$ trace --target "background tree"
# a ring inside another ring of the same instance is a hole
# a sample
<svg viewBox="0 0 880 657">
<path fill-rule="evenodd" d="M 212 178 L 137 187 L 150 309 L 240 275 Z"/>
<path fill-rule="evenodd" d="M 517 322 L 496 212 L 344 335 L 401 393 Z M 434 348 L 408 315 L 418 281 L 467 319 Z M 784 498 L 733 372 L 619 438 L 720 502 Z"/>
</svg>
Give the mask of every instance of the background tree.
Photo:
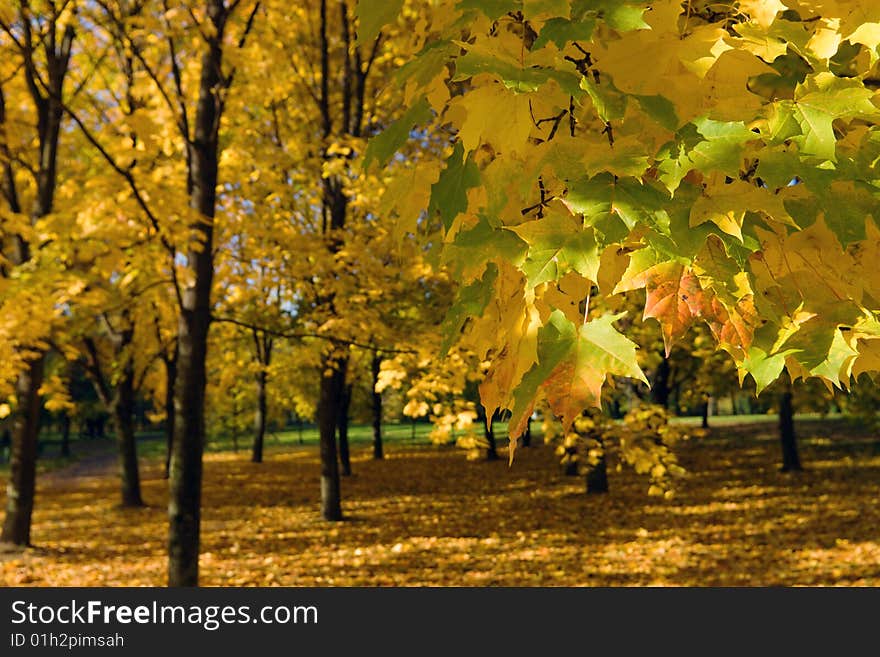
<svg viewBox="0 0 880 657">
<path fill-rule="evenodd" d="M 4 221 L 3 277 L 14 274 L 10 269 L 25 270 L 41 262 L 39 227 L 55 210 L 55 196 L 59 181 L 58 159 L 64 118 L 63 102 L 67 93 L 75 33 L 73 5 L 49 3 L 35 7 L 23 1 L 3 4 L 0 8 L 0 43 L 4 60 L 0 90 L 0 165 L 2 169 L 2 189 L 8 221 Z M 41 409 L 40 390 L 43 379 L 43 359 L 47 326 L 32 333 L 23 324 L 7 337 L 14 351 L 16 408 L 11 444 L 11 464 L 6 511 L 0 542 L 28 545 L 31 539 L 31 517 L 34 503 L 37 445 Z M 45 304 L 32 282 L 24 298 L 15 299 L 32 313 Z M 27 114 L 13 113 L 13 107 L 27 107 Z M 50 311 L 40 316 L 41 322 L 57 313 Z"/>
</svg>

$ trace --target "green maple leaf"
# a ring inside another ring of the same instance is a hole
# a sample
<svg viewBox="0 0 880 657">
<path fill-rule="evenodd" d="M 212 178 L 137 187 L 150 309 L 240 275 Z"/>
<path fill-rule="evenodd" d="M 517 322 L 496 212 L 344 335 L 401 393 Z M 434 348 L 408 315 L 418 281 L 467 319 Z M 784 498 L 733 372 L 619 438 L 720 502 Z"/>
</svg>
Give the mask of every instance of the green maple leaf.
<svg viewBox="0 0 880 657">
<path fill-rule="evenodd" d="M 396 121 L 387 128 L 370 140 L 364 156 L 363 165 L 366 170 L 374 160 L 383 168 L 391 158 L 408 140 L 414 126 L 426 123 L 432 118 L 433 114 L 427 100 L 423 98 L 414 104 Z"/>
<path fill-rule="evenodd" d="M 581 179 L 571 183 L 563 203 L 573 212 L 584 215 L 587 224 L 595 226 L 603 235 L 603 244 L 614 242 L 624 238 L 629 231 L 639 225 L 644 225 L 652 228 L 661 234 L 668 234 L 669 218 L 664 207 L 670 204 L 668 196 L 659 190 L 634 178 L 616 178 L 609 174 L 602 174 L 589 178 Z"/>
<path fill-rule="evenodd" d="M 800 153 L 823 160 L 835 161 L 837 141 L 834 133 L 833 122 L 838 119 L 858 117 L 876 118 L 880 112 L 871 101 L 875 93 L 866 87 L 858 80 L 839 78 L 829 72 L 822 72 L 810 77 L 797 87 L 794 100 L 786 100 L 776 103 L 768 118 L 769 135 L 776 141 L 791 139 L 798 144 Z"/>
<path fill-rule="evenodd" d="M 480 184 L 480 176 L 478 167 L 470 157 L 464 158 L 464 146 L 458 141 L 446 163 L 446 168 L 442 171 L 438 180 L 432 187 L 428 211 L 431 214 L 438 213 L 443 221 L 445 227 L 448 231 L 458 214 L 467 210 L 467 190 Z"/>
<path fill-rule="evenodd" d="M 552 211 L 547 216 L 510 228 L 514 232 L 529 245 L 528 254 L 521 267 L 527 278 L 529 286 L 534 287 L 544 282 L 557 280 L 568 271 L 572 270 L 595 282 L 597 278 L 599 263 L 599 251 L 593 230 L 564 211 Z"/>
<path fill-rule="evenodd" d="M 564 48 L 567 43 L 574 41 L 583 41 L 588 42 L 592 37 L 595 26 L 595 19 L 589 18 L 579 21 L 573 21 L 565 18 L 558 17 L 547 20 L 532 47 L 533 51 L 544 47 L 547 43 L 552 42 L 560 49 Z"/>
<path fill-rule="evenodd" d="M 510 12 L 522 10 L 523 6 L 523 0 L 461 0 L 455 7 L 460 10 L 478 10 L 492 20 L 496 20 L 502 16 Z"/>
<path fill-rule="evenodd" d="M 494 290 L 494 285 L 498 275 L 498 267 L 493 263 L 489 263 L 482 278 L 470 284 L 460 288 L 452 305 L 446 314 L 441 329 L 444 337 L 441 347 L 441 355 L 445 355 L 458 337 L 465 323 L 469 317 L 480 316 L 483 312 L 492 298 Z"/>
<path fill-rule="evenodd" d="M 529 369 L 513 392 L 513 401 L 509 425 L 512 438 L 520 435 L 525 427 L 527 417 L 531 414 L 536 396 L 541 385 L 547 380 L 554 369 L 568 354 L 576 337 L 576 327 L 564 315 L 561 311 L 557 310 L 550 315 L 547 323 L 538 330 L 537 362 Z"/>
<path fill-rule="evenodd" d="M 647 7 L 639 6 L 637 2 L 624 3 L 617 0 L 573 0 L 571 12 L 573 17 L 579 17 L 589 13 L 599 17 L 610 27 L 621 32 L 625 32 L 642 29 L 647 29 L 651 27 L 642 19 Z"/>
<path fill-rule="evenodd" d="M 457 276 L 461 276 L 464 271 L 482 271 L 483 264 L 496 260 L 505 260 L 518 266 L 522 263 L 528 248 L 527 244 L 511 231 L 492 225 L 487 218 L 481 215 L 477 224 L 471 229 L 459 232 L 452 243 L 446 247 L 444 262 L 449 265 Z"/>
<path fill-rule="evenodd" d="M 598 404 L 602 386 L 608 374 L 634 378 L 648 383 L 636 360 L 636 345 L 614 328 L 613 323 L 621 318 L 624 313 L 603 315 L 579 326 L 567 318 L 561 310 L 555 310 L 538 333 L 538 360 L 526 374 L 513 393 L 513 404 L 510 426 L 515 427 L 521 425 L 524 416 L 531 412 L 532 402 L 541 387 L 545 388 L 551 408 L 562 420 L 568 426 L 576 415 L 589 406 Z"/>
<path fill-rule="evenodd" d="M 694 168 L 704 172 L 717 170 L 733 176 L 738 176 L 742 167 L 743 149 L 747 142 L 758 138 L 757 134 L 748 129 L 742 122 L 726 122 L 716 121 L 703 117 L 692 122 L 704 140 L 696 144 L 688 154 Z"/>
<path fill-rule="evenodd" d="M 361 44 L 371 43 L 376 37 L 384 26 L 395 21 L 403 8 L 404 0 L 360 0 L 357 4 L 356 14 L 359 20 L 359 25 L 357 33 L 357 41 Z"/>
<path fill-rule="evenodd" d="M 756 394 L 760 394 L 765 388 L 776 380 L 782 372 L 787 356 L 797 352 L 793 349 L 787 350 L 774 354 L 770 354 L 761 347 L 753 345 L 748 351 L 740 367 L 741 374 L 750 374 L 756 383 Z"/>
<path fill-rule="evenodd" d="M 566 430 L 570 427 L 575 417 L 586 408 L 600 405 L 601 389 L 608 374 L 636 378 L 647 384 L 647 380 L 636 362 L 636 345 L 613 327 L 613 323 L 622 317 L 622 313 L 614 315 L 603 315 L 574 329 L 574 337 L 571 341 L 566 352 L 544 384 L 549 405 L 555 414 L 560 417 Z M 551 320 L 558 324 L 564 322 L 574 325 L 557 310 Z M 571 334 L 571 328 L 565 334 Z"/>
<path fill-rule="evenodd" d="M 661 95 L 639 95 L 634 97 L 642 110 L 646 114 L 660 125 L 670 131 L 676 131 L 679 127 L 679 119 L 673 103 L 668 99 Z"/>
</svg>

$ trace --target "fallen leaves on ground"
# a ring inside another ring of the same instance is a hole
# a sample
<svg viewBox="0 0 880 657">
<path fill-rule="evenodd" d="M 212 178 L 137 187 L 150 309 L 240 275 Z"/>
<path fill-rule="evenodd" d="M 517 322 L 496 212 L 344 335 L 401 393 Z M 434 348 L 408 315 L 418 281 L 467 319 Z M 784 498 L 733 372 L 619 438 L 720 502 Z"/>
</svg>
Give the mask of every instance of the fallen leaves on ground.
<svg viewBox="0 0 880 657">
<path fill-rule="evenodd" d="M 493 585 L 880 585 L 880 447 L 875 438 L 848 433 L 844 427 L 814 423 L 800 427 L 802 456 L 808 471 L 788 476 L 777 472 L 778 446 L 771 426 L 718 428 L 714 437 L 689 441 L 679 452 L 689 474 L 670 501 L 646 496 L 646 482 L 628 470 L 610 473 L 611 494 L 586 497 L 582 479 L 562 476 L 551 446 L 518 450 L 515 462 L 465 462 L 460 451 L 433 447 L 392 447 L 386 461 L 370 461 L 368 451 L 355 452 L 354 476 L 342 481 L 346 522 L 329 524 L 319 518 L 318 456 L 311 449 L 269 453 L 264 464 L 247 463 L 245 453 L 206 454 L 202 535 L 201 583 L 209 586 L 258 585 L 328 586 Z M 166 487 L 157 460 L 143 467 L 145 510 L 118 509 L 113 463 L 98 473 L 87 468 L 72 477 L 61 470 L 45 475 L 39 483 L 33 538 L 36 546 L 21 553 L 0 554 L 0 583 L 7 585 L 100 586 L 163 585 L 165 577 Z"/>
</svg>

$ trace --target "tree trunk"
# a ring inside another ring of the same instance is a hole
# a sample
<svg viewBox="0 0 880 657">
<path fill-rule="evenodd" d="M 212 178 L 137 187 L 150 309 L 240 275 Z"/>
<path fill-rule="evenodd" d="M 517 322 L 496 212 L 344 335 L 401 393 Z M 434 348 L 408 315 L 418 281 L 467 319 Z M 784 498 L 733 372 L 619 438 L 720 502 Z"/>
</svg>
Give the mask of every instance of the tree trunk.
<svg viewBox="0 0 880 657">
<path fill-rule="evenodd" d="M 134 421 L 134 373 L 133 364 L 130 360 L 117 383 L 113 401 L 113 413 L 120 456 L 121 506 L 126 507 L 140 507 L 144 505 L 141 494 Z"/>
<path fill-rule="evenodd" d="M 42 383 L 43 373 L 43 356 L 39 355 L 28 363 L 27 367 L 19 376 L 16 383 L 16 394 L 19 401 L 14 422 L 10 456 L 10 469 L 7 493 L 6 512 L 0 542 L 23 546 L 30 545 L 32 511 L 34 506 L 37 448 L 41 402 L 38 391 Z"/>
<path fill-rule="evenodd" d="M 165 359 L 166 379 L 165 411 L 166 415 L 165 424 L 166 452 L 165 459 L 164 478 L 169 479 L 174 431 L 174 420 L 175 416 L 174 409 L 174 389 L 177 372 L 177 349 L 175 346 L 175 352 L 173 357 Z"/>
<path fill-rule="evenodd" d="M 251 458 L 252 462 L 257 463 L 261 463 L 263 459 L 263 453 L 264 439 L 266 430 L 267 408 L 267 390 L 266 392 L 267 375 L 265 370 L 261 369 L 257 376 L 257 405 L 255 415 L 255 433 Z"/>
<path fill-rule="evenodd" d="M 65 411 L 62 416 L 61 421 L 61 456 L 68 459 L 71 455 L 70 444 L 71 420 L 69 413 Z"/>
<path fill-rule="evenodd" d="M 371 391 L 372 407 L 373 451 L 373 458 L 379 460 L 384 458 L 382 435 L 382 430 L 381 432 L 383 409 L 381 393 L 376 392 L 382 360 L 378 353 L 373 356 L 371 367 L 371 372 L 372 376 L 371 381 L 372 386 Z"/>
<path fill-rule="evenodd" d="M 531 433 L 531 415 L 527 419 L 526 427 L 522 437 L 522 447 L 530 447 L 531 445 L 532 434 Z"/>
<path fill-rule="evenodd" d="M 486 456 L 486 460 L 492 461 L 500 459 L 497 453 L 496 442 L 494 434 L 494 430 L 490 425 L 487 417 L 484 415 L 483 420 L 484 436 L 487 442 Z"/>
<path fill-rule="evenodd" d="M 339 371 L 339 364 L 331 360 L 324 363 L 322 370 L 317 414 L 320 445 L 321 473 L 321 493 L 322 515 L 325 520 L 332 521 L 342 520 L 339 469 L 336 440 L 337 410 L 344 374 Z"/>
<path fill-rule="evenodd" d="M 590 468 L 586 475 L 586 494 L 597 494 L 608 493 L 609 489 L 607 474 L 607 465 L 604 442 L 601 438 L 596 438 L 602 449 L 602 455 L 598 463 Z"/>
<path fill-rule="evenodd" d="M 199 91 L 193 127 L 193 139 L 187 144 L 188 174 L 187 183 L 191 208 L 198 213 L 200 219 L 189 226 L 194 234 L 187 257 L 189 283 L 183 288 L 178 323 L 178 358 L 175 388 L 175 417 L 170 478 L 168 560 L 169 586 L 197 586 L 199 570 L 201 482 L 205 434 L 204 406 L 211 289 L 214 271 L 213 254 L 213 234 L 218 174 L 221 91 L 231 82 L 222 76 L 222 43 L 228 12 L 223 0 L 208 0 L 205 19 L 212 24 L 207 46 L 200 63 Z"/>
<path fill-rule="evenodd" d="M 652 402 L 666 408 L 668 405 L 670 389 L 669 387 L 670 373 L 670 362 L 664 354 L 662 359 L 656 370 L 651 389 L 651 398 Z"/>
<path fill-rule="evenodd" d="M 27 22 L 26 43 L 16 43 L 24 60 L 23 73 L 36 113 L 37 165 L 33 178 L 35 190 L 31 215 L 32 223 L 52 213 L 57 183 L 57 159 L 64 114 L 63 95 L 75 33 L 72 23 L 61 29 L 61 12 L 53 5 L 36 22 L 22 14 L 22 19 Z M 31 518 L 34 502 L 37 452 L 41 403 L 39 392 L 43 377 L 44 354 L 40 353 L 30 359 L 16 383 L 17 409 L 12 439 L 6 511 L 0 541 L 17 545 L 28 545 L 30 541 Z M 12 213 L 22 213 L 12 163 L 5 152 L 3 194 Z M 12 254 L 3 254 L 13 265 L 20 266 L 31 260 L 30 244 L 17 234 L 12 240 Z M 6 114 L 5 99 L 0 89 L 0 129 L 6 130 Z M 38 63 L 35 52 L 44 54 L 45 78 L 39 83 Z M 40 34 L 40 44 L 32 41 L 32 34 Z M 7 151 L 5 140 L 2 151 Z"/>
<path fill-rule="evenodd" d="M 169 485 L 170 489 L 169 510 L 169 586 L 196 586 L 198 582 L 198 561 L 200 537 L 200 515 L 202 460 L 204 435 L 203 413 L 204 409 L 205 363 L 207 340 L 207 307 L 204 312 L 182 313 L 179 329 L 179 351 L 178 374 L 175 387 L 175 417 Z"/>
<path fill-rule="evenodd" d="M 701 427 L 705 429 L 709 428 L 709 416 L 710 398 L 708 395 L 704 395 L 702 404 L 701 405 Z"/>
<path fill-rule="evenodd" d="M 352 472 L 350 458 L 350 453 L 348 436 L 349 416 L 349 411 L 352 391 L 351 385 L 343 385 L 341 391 L 338 413 L 338 424 L 339 456 L 342 476 L 351 476 Z"/>
<path fill-rule="evenodd" d="M 779 395 L 779 427 L 783 464 L 781 468 L 781 472 L 801 471 L 802 467 L 799 458 L 793 416 L 793 396 L 790 387 Z"/>
</svg>

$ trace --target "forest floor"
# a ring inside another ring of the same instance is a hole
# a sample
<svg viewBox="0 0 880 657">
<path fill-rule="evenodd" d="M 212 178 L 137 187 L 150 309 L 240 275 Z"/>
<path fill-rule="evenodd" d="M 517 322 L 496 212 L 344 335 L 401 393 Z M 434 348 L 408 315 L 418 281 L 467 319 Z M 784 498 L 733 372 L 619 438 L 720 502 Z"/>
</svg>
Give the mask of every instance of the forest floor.
<svg viewBox="0 0 880 657">
<path fill-rule="evenodd" d="M 366 445 L 354 448 L 353 475 L 342 482 L 346 522 L 328 524 L 319 518 L 318 460 L 314 447 L 268 449 L 264 464 L 249 463 L 245 451 L 206 454 L 203 499 L 201 581 L 204 585 L 389 586 L 394 585 L 515 586 L 598 585 L 880 585 L 880 442 L 876 435 L 838 422 L 807 422 L 798 424 L 804 473 L 782 474 L 778 471 L 779 450 L 774 425 L 726 426 L 679 446 L 679 459 L 689 472 L 670 501 L 646 496 L 648 482 L 626 468 L 617 473 L 612 455 L 609 495 L 585 496 L 582 479 L 562 476 L 551 445 L 520 449 L 511 468 L 505 458 L 496 462 L 466 461 L 461 449 L 389 444 L 385 461 L 372 461 Z M 142 470 L 145 509 L 119 509 L 114 454 L 99 452 L 40 476 L 33 531 L 34 548 L 0 554 L 0 585 L 163 585 L 165 577 L 166 490 L 161 458 L 146 458 Z"/>
</svg>

